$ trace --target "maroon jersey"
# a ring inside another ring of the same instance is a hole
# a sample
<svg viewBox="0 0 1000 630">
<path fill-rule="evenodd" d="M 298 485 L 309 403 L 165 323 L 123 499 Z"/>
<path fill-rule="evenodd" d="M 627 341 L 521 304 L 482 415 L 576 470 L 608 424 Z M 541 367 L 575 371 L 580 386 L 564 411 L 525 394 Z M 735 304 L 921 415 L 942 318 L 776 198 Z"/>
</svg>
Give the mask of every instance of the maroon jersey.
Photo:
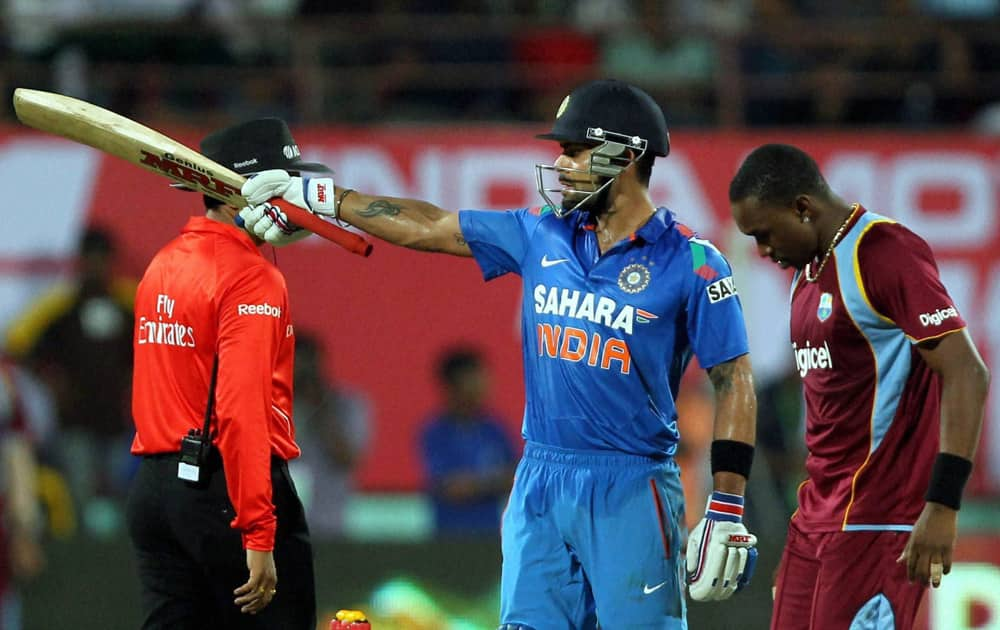
<svg viewBox="0 0 1000 630">
<path fill-rule="evenodd" d="M 940 380 L 923 361 L 915 344 L 963 329 L 965 324 L 940 280 L 936 264 L 927 242 L 897 222 L 859 208 L 816 283 L 807 281 L 801 272 L 793 279 L 791 305 L 791 340 L 798 372 L 803 380 L 806 410 L 807 480 L 799 489 L 799 509 L 793 517 L 805 531 L 868 530 L 910 530 L 923 507 L 932 464 L 939 446 Z"/>
</svg>

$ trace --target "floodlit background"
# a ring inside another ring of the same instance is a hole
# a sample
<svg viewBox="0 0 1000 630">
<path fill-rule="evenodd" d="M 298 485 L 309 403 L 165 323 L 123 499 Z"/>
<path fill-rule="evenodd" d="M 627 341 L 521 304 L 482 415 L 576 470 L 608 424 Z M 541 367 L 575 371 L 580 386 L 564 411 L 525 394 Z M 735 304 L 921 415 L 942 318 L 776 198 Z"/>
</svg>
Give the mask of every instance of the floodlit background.
<svg viewBox="0 0 1000 630">
<path fill-rule="evenodd" d="M 423 0 L 5 0 L 0 6 L 0 182 L 5 204 L 0 241 L 0 332 L 15 367 L 4 373 L 25 407 L 23 429 L 36 450 L 43 537 L 38 555 L 11 547 L 0 567 L 15 567 L 24 629 L 138 627 L 137 587 L 121 509 L 135 462 L 129 455 L 129 398 L 130 294 L 150 257 L 201 209 L 200 197 L 177 192 L 156 176 L 87 148 L 28 130 L 15 120 L 9 95 L 20 86 L 74 95 L 146 123 L 194 146 L 207 131 L 244 119 L 272 115 L 288 120 L 306 159 L 332 165 L 339 183 L 362 191 L 427 199 L 449 209 L 540 206 L 532 165 L 554 161 L 558 148 L 533 138 L 550 124 L 560 101 L 575 84 L 600 76 L 629 80 L 657 96 L 671 128 L 672 155 L 656 161 L 652 197 L 728 253 L 747 315 L 760 398 L 760 445 L 749 492 L 748 523 L 761 540 L 761 560 L 752 589 L 726 603 L 690 605 L 691 628 L 767 628 L 771 578 L 802 474 L 801 404 L 787 333 L 787 275 L 759 260 L 728 218 L 727 185 L 744 154 L 762 142 L 792 142 L 813 154 L 840 196 L 903 221 L 932 243 L 944 278 L 989 365 L 1000 355 L 1000 225 L 1000 0 Z M 444 398 L 435 370 L 442 355 L 458 346 L 481 355 L 480 393 L 495 426 L 517 454 L 522 397 L 517 279 L 483 282 L 474 262 L 405 251 L 380 242 L 367 261 L 312 238 L 271 254 L 287 277 L 297 334 L 316 342 L 301 381 L 295 416 L 305 456 L 292 466 L 313 527 L 322 628 L 337 608 L 364 608 L 379 628 L 493 628 L 496 621 L 500 552 L 496 531 L 440 532 L 428 492 L 434 457 L 424 432 Z M 994 397 L 961 518 L 958 562 L 942 588 L 926 597 L 919 627 L 946 630 L 1000 629 L 1000 412 Z M 712 409 L 709 386 L 696 366 L 689 371 L 680 399 L 684 478 L 691 522 L 697 519 L 708 483 L 707 455 Z M 77 327 L 55 338 L 45 330 L 68 317 Z M 508 458 L 492 450 L 489 466 L 502 478 Z M 484 503 L 502 504 L 503 483 L 495 484 Z"/>
</svg>

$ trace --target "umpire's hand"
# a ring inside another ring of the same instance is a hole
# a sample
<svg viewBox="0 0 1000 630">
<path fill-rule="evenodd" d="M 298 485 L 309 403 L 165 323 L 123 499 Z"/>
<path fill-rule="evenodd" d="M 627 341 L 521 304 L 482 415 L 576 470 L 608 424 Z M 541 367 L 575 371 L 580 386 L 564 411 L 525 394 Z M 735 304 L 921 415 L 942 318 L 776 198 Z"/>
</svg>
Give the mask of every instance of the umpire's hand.
<svg viewBox="0 0 1000 630">
<path fill-rule="evenodd" d="M 272 552 L 246 549 L 247 566 L 249 573 L 249 580 L 233 592 L 236 596 L 234 603 L 241 608 L 242 613 L 255 614 L 268 605 L 276 594 L 277 574 Z"/>
</svg>

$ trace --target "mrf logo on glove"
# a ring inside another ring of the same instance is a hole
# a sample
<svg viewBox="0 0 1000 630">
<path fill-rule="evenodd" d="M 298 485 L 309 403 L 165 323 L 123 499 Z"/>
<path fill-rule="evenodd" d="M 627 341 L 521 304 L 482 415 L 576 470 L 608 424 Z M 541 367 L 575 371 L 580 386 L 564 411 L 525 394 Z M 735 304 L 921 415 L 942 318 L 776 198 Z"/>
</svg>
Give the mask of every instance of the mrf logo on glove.
<svg viewBox="0 0 1000 630">
<path fill-rule="evenodd" d="M 750 533 L 742 522 L 744 503 L 742 496 L 715 491 L 709 499 L 705 515 L 692 531 L 689 537 L 686 554 L 687 582 L 692 599 L 699 601 L 724 600 L 748 584 L 753 573 L 757 557 L 756 536 Z"/>
<path fill-rule="evenodd" d="M 328 188 L 332 189 L 332 179 L 325 178 L 320 180 L 316 180 L 315 189 L 316 200 L 318 204 L 327 204 L 330 197 L 328 190 Z"/>
</svg>

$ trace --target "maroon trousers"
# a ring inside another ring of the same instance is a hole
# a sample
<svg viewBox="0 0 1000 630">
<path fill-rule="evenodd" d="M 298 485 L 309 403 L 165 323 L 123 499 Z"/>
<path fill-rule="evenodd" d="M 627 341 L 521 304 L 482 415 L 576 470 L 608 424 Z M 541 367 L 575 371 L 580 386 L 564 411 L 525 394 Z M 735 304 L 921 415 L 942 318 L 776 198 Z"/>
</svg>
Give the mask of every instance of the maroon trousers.
<svg viewBox="0 0 1000 630">
<path fill-rule="evenodd" d="M 907 581 L 905 564 L 896 564 L 909 536 L 909 532 L 885 531 L 863 531 L 808 533 L 801 531 L 793 520 L 789 525 L 788 537 L 777 575 L 771 630 L 909 630 L 913 625 L 918 608 L 926 587 Z"/>
</svg>

